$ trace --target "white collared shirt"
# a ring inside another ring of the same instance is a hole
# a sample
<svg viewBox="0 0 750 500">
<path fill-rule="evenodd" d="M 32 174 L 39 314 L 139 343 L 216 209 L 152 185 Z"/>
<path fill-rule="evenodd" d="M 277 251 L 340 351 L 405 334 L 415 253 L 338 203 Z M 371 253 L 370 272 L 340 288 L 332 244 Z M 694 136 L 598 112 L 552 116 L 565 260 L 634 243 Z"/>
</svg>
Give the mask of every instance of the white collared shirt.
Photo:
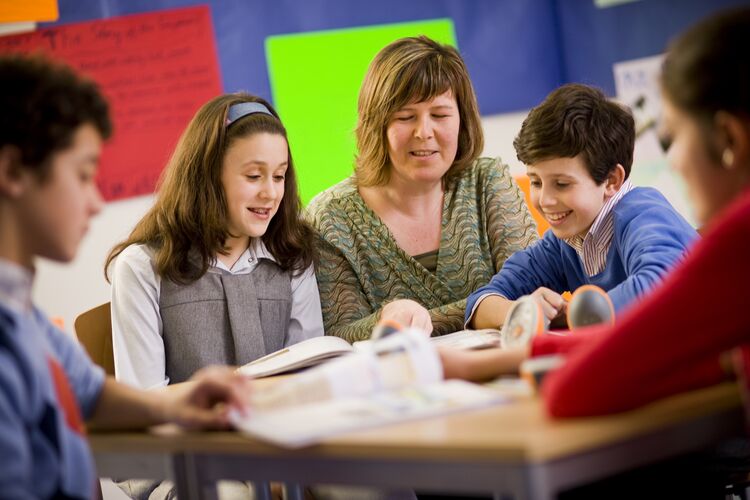
<svg viewBox="0 0 750 500">
<path fill-rule="evenodd" d="M 153 249 L 144 244 L 128 246 L 116 259 L 112 269 L 112 327 L 114 360 L 117 379 L 134 386 L 147 389 L 161 387 L 169 383 L 166 373 L 165 350 L 162 336 L 163 326 L 159 310 L 159 297 L 162 279 L 155 270 Z M 306 339 L 324 335 L 319 293 L 312 265 L 302 273 L 291 278 L 292 302 L 291 317 L 284 346 L 292 345 Z M 251 273 L 257 266 L 259 258 L 276 261 L 260 239 L 253 239 L 251 244 L 230 269 L 217 258 L 206 272 L 238 275 Z"/>
<path fill-rule="evenodd" d="M 31 296 L 34 273 L 26 268 L 10 261 L 0 258 L 0 302 L 13 311 L 23 315 L 29 314 L 33 309 Z"/>
<path fill-rule="evenodd" d="M 626 193 L 634 188 L 630 180 L 626 180 L 615 195 L 605 203 L 584 237 L 579 235 L 562 240 L 575 249 L 582 262 L 585 271 L 589 277 L 597 275 L 605 268 L 607 256 L 614 234 L 614 215 L 611 211 L 614 207 Z"/>
</svg>

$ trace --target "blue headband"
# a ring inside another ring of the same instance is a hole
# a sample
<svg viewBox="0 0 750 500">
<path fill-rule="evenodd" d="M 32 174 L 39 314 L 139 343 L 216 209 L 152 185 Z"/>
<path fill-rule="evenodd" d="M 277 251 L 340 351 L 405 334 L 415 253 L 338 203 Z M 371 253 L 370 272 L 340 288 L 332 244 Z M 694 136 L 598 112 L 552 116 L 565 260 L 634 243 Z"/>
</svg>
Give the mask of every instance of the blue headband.
<svg viewBox="0 0 750 500">
<path fill-rule="evenodd" d="M 250 114 L 261 113 L 271 116 L 275 116 L 267 109 L 269 108 L 258 102 L 241 102 L 230 106 L 227 113 L 227 117 L 225 126 L 227 127 L 239 119 Z"/>
</svg>

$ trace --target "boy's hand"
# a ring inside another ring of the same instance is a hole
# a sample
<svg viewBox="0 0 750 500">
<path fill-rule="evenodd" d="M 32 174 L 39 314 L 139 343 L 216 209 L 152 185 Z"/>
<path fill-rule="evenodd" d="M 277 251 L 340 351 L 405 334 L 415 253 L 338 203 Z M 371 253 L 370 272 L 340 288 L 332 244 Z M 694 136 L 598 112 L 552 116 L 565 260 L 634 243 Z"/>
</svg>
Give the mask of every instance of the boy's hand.
<svg viewBox="0 0 750 500">
<path fill-rule="evenodd" d="M 567 301 L 559 294 L 545 287 L 540 287 L 531 294 L 540 306 L 544 315 L 547 319 L 548 323 L 560 315 L 564 314 L 567 309 Z"/>
<path fill-rule="evenodd" d="M 433 332 L 433 327 L 428 310 L 418 303 L 409 299 L 400 299 L 389 303 L 384 306 L 381 313 L 381 321 L 393 321 L 405 327 L 411 327 L 419 329 L 423 331 L 429 336 Z"/>
<path fill-rule="evenodd" d="M 251 387 L 250 379 L 237 373 L 229 367 L 211 366 L 202 369 L 195 373 L 188 382 L 173 386 L 171 390 L 163 392 L 164 400 L 164 416 L 166 421 L 174 422 L 188 428 L 203 428 L 220 429 L 229 427 L 228 413 L 230 408 L 235 408 L 244 413 L 249 406 Z"/>
</svg>

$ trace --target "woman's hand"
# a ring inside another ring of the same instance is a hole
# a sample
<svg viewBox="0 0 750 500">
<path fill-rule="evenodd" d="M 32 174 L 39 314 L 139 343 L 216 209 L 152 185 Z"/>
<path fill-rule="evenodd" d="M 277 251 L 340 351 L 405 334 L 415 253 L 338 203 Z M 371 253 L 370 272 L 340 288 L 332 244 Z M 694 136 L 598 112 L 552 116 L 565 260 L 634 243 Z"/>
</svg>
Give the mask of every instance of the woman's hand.
<svg viewBox="0 0 750 500">
<path fill-rule="evenodd" d="M 431 318 L 427 309 L 415 301 L 408 299 L 399 299 L 386 304 L 381 311 L 381 321 L 393 321 L 404 327 L 410 327 L 419 329 L 425 332 L 428 336 L 432 334 L 433 328 Z"/>
</svg>

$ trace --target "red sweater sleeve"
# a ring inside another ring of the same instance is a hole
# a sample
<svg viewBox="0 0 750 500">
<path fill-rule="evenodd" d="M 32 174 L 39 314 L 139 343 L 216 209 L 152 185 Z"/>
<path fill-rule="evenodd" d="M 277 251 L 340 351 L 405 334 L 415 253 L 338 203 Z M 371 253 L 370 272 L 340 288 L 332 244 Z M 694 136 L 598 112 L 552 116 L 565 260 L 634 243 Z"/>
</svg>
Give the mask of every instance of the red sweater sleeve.
<svg viewBox="0 0 750 500">
<path fill-rule="evenodd" d="M 545 379 L 543 395 L 548 412 L 556 418 L 604 414 L 628 410 L 669 395 L 719 382 L 723 377 L 718 355 L 732 347 L 750 342 L 748 319 L 750 304 L 745 286 L 750 285 L 750 260 L 746 246 L 750 232 L 750 191 L 746 191 L 739 201 L 732 205 L 672 273 L 647 297 L 624 314 L 613 329 L 604 329 L 579 340 L 536 340 L 531 352 L 540 352 L 551 347 L 543 344 L 550 341 L 561 352 L 570 352 L 565 365 Z"/>
<path fill-rule="evenodd" d="M 608 331 L 608 327 L 604 326 L 593 326 L 571 332 L 567 335 L 543 334 L 537 336 L 532 340 L 531 349 L 531 357 L 535 357 L 553 354 L 568 354 L 589 343 L 597 336 L 601 335 Z"/>
</svg>

